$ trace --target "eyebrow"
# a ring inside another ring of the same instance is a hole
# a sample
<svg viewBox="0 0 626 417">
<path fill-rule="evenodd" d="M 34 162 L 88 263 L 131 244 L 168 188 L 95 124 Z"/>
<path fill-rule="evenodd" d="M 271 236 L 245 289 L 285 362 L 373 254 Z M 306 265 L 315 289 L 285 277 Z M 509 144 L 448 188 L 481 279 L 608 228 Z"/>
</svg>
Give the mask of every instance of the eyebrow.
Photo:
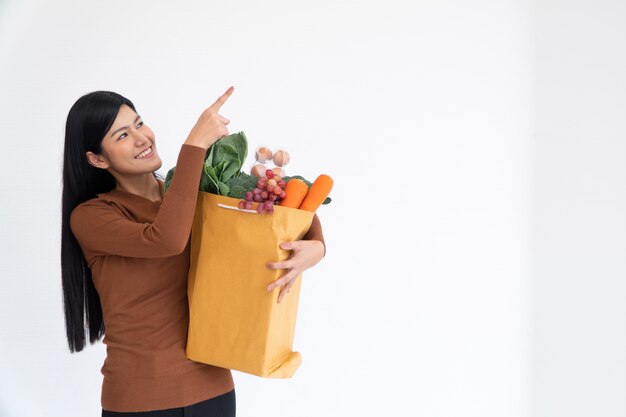
<svg viewBox="0 0 626 417">
<path fill-rule="evenodd" d="M 120 131 L 128 128 L 130 126 L 124 126 L 111 133 L 110 137 L 114 136 L 116 133 Z M 141 117 L 142 116 L 138 115 L 137 116 L 135 119 L 134 123 L 136 123 Z"/>
</svg>

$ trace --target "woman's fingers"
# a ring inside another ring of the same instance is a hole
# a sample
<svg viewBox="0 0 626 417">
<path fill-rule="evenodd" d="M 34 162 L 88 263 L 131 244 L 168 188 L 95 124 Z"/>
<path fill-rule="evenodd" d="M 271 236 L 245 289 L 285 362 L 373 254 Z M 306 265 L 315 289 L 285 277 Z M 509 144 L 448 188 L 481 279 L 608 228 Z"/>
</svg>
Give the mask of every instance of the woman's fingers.
<svg viewBox="0 0 626 417">
<path fill-rule="evenodd" d="M 289 281 L 282 287 L 278 297 L 277 302 L 280 303 L 280 302 L 284 296 L 289 293 L 290 289 L 296 281 L 297 277 Z"/>
<path fill-rule="evenodd" d="M 217 116 L 222 123 L 226 125 L 228 125 L 230 122 L 230 120 L 218 114 L 217 115 Z"/>
<path fill-rule="evenodd" d="M 220 109 L 222 106 L 230 96 L 234 90 L 234 89 L 233 85 L 227 89 L 225 93 L 221 96 L 207 109 L 208 111 L 217 113 Z"/>
<path fill-rule="evenodd" d="M 267 264 L 267 267 L 271 269 L 290 269 L 294 267 L 295 266 L 293 260 L 292 261 L 293 258 L 288 259 L 288 260 L 280 262 L 271 262 Z"/>
<path fill-rule="evenodd" d="M 279 246 L 283 249 L 288 250 L 292 250 L 295 252 L 297 252 L 302 249 L 302 240 L 296 240 L 292 241 L 284 242 Z"/>
<path fill-rule="evenodd" d="M 317 263 L 323 256 L 323 244 L 318 241 L 301 240 L 299 241 L 286 242 L 280 245 L 284 249 L 289 249 L 293 250 L 292 256 L 287 260 L 280 262 L 271 262 L 267 263 L 267 267 L 273 269 L 289 269 L 289 272 L 282 277 L 270 284 L 267 288 L 268 292 L 282 285 L 282 287 L 279 293 L 277 302 L 280 302 L 289 291 L 297 278 L 301 273 Z"/>
<path fill-rule="evenodd" d="M 282 277 L 268 285 L 267 290 L 271 291 L 277 287 L 281 286 L 293 279 L 295 279 L 298 275 L 298 271 L 294 270 L 290 270 L 289 272 Z"/>
</svg>

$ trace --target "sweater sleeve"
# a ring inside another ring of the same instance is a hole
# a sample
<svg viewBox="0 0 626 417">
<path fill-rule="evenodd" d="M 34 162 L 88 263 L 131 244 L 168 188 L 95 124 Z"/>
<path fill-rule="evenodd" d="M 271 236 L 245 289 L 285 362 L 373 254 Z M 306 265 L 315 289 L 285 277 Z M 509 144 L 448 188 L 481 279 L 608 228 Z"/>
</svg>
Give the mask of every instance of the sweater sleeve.
<svg viewBox="0 0 626 417">
<path fill-rule="evenodd" d="M 303 239 L 306 240 L 316 240 L 321 241 L 324 246 L 324 257 L 326 253 L 326 247 L 322 229 L 321 223 L 316 213 L 315 212 L 311 226 L 309 230 Z"/>
<path fill-rule="evenodd" d="M 94 199 L 81 204 L 72 211 L 70 218 L 70 228 L 84 252 L 88 252 L 92 255 L 116 255 L 143 258 L 157 258 L 171 256 L 181 253 L 185 248 L 189 238 L 193 221 L 203 164 L 206 153 L 204 148 L 183 143 L 177 161 L 176 170 L 169 187 L 163 198 L 154 222 L 150 223 L 140 223 L 128 219 L 119 208 L 112 204 Z"/>
</svg>

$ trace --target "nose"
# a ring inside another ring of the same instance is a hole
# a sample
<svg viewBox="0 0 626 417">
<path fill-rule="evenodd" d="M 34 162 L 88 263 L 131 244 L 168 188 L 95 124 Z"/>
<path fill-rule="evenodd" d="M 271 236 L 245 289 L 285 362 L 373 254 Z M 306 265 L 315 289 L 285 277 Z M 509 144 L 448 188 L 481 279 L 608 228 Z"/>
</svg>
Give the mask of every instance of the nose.
<svg viewBox="0 0 626 417">
<path fill-rule="evenodd" d="M 136 132 L 134 136 L 135 138 L 135 142 L 137 147 L 142 147 L 146 145 L 146 144 L 150 142 L 150 140 L 147 136 L 140 132 Z"/>
</svg>

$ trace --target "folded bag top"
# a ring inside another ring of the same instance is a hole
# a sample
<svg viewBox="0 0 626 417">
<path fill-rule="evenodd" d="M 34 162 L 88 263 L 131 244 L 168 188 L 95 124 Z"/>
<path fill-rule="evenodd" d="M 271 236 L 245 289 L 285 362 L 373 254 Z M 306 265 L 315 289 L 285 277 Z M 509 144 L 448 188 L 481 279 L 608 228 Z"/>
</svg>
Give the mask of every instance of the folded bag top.
<svg viewBox="0 0 626 417">
<path fill-rule="evenodd" d="M 267 268 L 267 262 L 288 260 L 289 252 L 278 247 L 283 242 L 303 239 L 310 228 L 314 217 L 313 212 L 276 205 L 273 213 L 259 213 L 236 209 L 240 199 L 199 191 L 191 234 L 190 263 L 188 278 L 188 296 L 190 317 L 186 353 L 187 359 L 269 378 L 290 378 L 301 364 L 301 354 L 292 351 L 302 275 L 297 277 L 287 296 L 277 303 L 280 286 L 269 292 L 265 289 L 270 283 L 283 276 L 287 271 Z"/>
</svg>

